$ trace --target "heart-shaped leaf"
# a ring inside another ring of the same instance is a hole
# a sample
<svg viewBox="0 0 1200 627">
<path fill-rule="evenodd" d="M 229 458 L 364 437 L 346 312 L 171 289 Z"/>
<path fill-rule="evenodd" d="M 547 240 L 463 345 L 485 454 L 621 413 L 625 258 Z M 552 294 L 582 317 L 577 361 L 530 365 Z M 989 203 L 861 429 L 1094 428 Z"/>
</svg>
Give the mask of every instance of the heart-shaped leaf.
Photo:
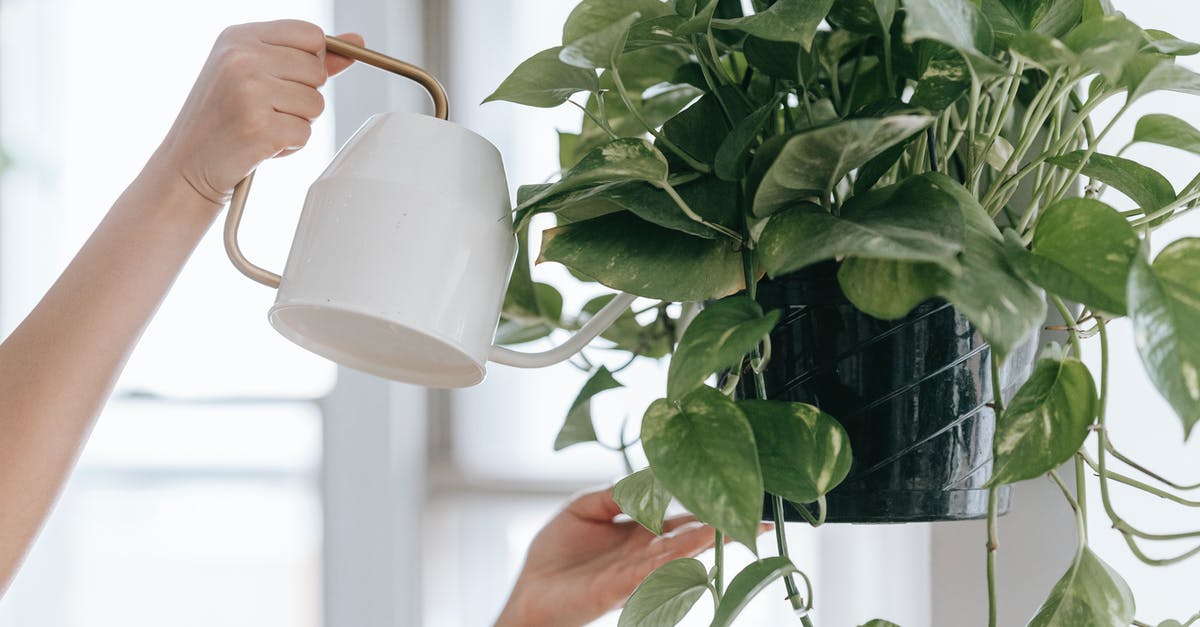
<svg viewBox="0 0 1200 627">
<path fill-rule="evenodd" d="M 679 302 L 698 301 L 726 296 L 744 288 L 741 254 L 726 240 L 701 239 L 649 223 L 626 212 L 618 212 L 548 230 L 543 233 L 540 261 L 556 261 L 579 273 L 614 289 L 649 298 Z"/>
<path fill-rule="evenodd" d="M 669 562 L 651 573 L 635 590 L 625 605 L 618 622 L 618 627 L 658 627 L 675 625 L 687 614 L 696 602 L 709 588 L 709 578 L 707 568 L 700 562 L 692 558 L 684 558 Z"/>
<path fill-rule="evenodd" d="M 714 159 L 714 173 L 723 180 L 737 182 L 744 176 L 747 165 L 747 157 L 759 134 L 779 109 L 781 96 L 776 96 L 767 104 L 751 113 L 736 124 L 733 129 L 720 144 Z"/>
<path fill-rule="evenodd" d="M 944 175 L 929 175 L 942 190 L 954 196 L 964 215 L 964 252 L 959 255 L 960 272 L 952 274 L 934 264 L 902 261 L 846 259 L 839 272 L 839 282 L 846 295 L 858 308 L 873 316 L 892 319 L 900 317 L 914 305 L 933 296 L 939 296 L 948 300 L 973 323 L 998 354 L 1008 354 L 1040 326 L 1046 314 L 1043 295 L 1018 275 L 1007 260 L 1001 235 L 990 217 L 968 191 Z M 892 192 L 892 188 L 871 192 L 882 203 Z"/>
<path fill-rule="evenodd" d="M 800 200 L 829 193 L 837 183 L 848 174 L 888 148 L 927 126 L 934 118 L 924 115 L 897 115 L 883 118 L 853 119 L 804 131 L 788 139 L 771 165 L 766 171 L 754 197 L 754 213 L 761 218 Z"/>
<path fill-rule="evenodd" d="M 710 92 L 663 124 L 662 133 L 682 150 L 703 163 L 712 164 L 718 150 L 731 128 L 728 116 L 732 118 L 734 125 L 749 114 L 748 108 L 743 104 L 742 95 L 738 93 L 738 88 L 730 86 L 722 86 L 718 92 Z"/>
<path fill-rule="evenodd" d="M 1175 63 L 1173 58 L 1164 58 L 1156 54 L 1141 54 L 1127 64 L 1119 83 L 1128 90 L 1127 103 L 1131 103 L 1150 93 L 1157 91 L 1171 91 L 1193 95 L 1200 95 L 1200 74 Z"/>
<path fill-rule="evenodd" d="M 1148 28 L 1145 32 L 1149 39 L 1149 48 L 1156 52 L 1173 56 L 1188 56 L 1200 54 L 1200 44 L 1182 40 L 1167 32 Z"/>
<path fill-rule="evenodd" d="M 612 205 L 629 211 L 641 218 L 657 225 L 706 239 L 716 239 L 723 236 L 708 226 L 687 216 L 673 198 L 663 189 L 646 183 L 634 182 L 607 187 L 598 191 L 594 197 Z M 695 213 L 709 222 L 736 230 L 736 202 L 737 186 L 733 183 L 722 181 L 712 176 L 703 176 L 698 179 L 675 188 L 679 196 Z"/>
<path fill-rule="evenodd" d="M 624 478 L 615 484 L 612 490 L 612 497 L 625 514 L 657 535 L 662 534 L 664 517 L 671 500 L 671 495 L 661 483 L 657 481 L 651 468 L 645 468 Z"/>
<path fill-rule="evenodd" d="M 900 627 L 900 626 L 892 622 L 881 619 L 874 619 L 860 626 L 861 627 Z"/>
<path fill-rule="evenodd" d="M 904 24 L 904 42 L 911 43 L 926 40 L 935 41 L 948 45 L 962 54 L 978 75 L 1002 74 L 1003 68 L 989 57 L 993 49 L 994 37 L 992 29 L 977 3 L 972 0 L 904 0 L 907 17 Z"/>
<path fill-rule="evenodd" d="M 916 85 L 910 104 L 934 112 L 940 112 L 956 102 L 969 90 L 971 83 L 971 72 L 963 58 L 951 49 L 938 45 L 943 50 L 931 58 Z"/>
<path fill-rule="evenodd" d="M 1083 67 L 1098 72 L 1111 82 L 1119 79 L 1126 66 L 1138 53 L 1146 39 L 1144 32 L 1129 20 L 1119 15 L 1112 15 L 1084 21 L 1062 37 L 1062 41 L 1076 56 Z"/>
<path fill-rule="evenodd" d="M 671 6 L 658 0 L 581 0 L 572 11 L 564 23 L 561 43 L 565 46 L 588 35 L 604 29 L 633 13 L 640 13 L 645 20 L 671 14 Z"/>
<path fill-rule="evenodd" d="M 646 140 L 638 138 L 624 138 L 615 140 L 589 152 L 572 168 L 566 171 L 558 182 L 537 188 L 535 192 L 524 197 L 516 207 L 518 225 L 522 224 L 525 218 L 537 211 L 537 206 L 556 195 L 605 183 L 631 181 L 662 182 L 666 180 L 668 167 L 665 157 Z"/>
<path fill-rule="evenodd" d="M 714 28 L 735 29 L 762 39 L 795 43 L 801 45 L 805 50 L 809 50 L 819 25 L 829 12 L 835 0 L 778 0 L 767 9 L 749 16 L 738 18 L 712 20 Z"/>
<path fill-rule="evenodd" d="M 1157 171 L 1130 160 L 1118 157 L 1094 153 L 1080 171 L 1085 176 L 1096 179 L 1120 191 L 1135 202 L 1148 214 L 1173 202 L 1176 197 L 1175 191 L 1170 181 Z M 1072 171 L 1078 168 L 1085 153 L 1081 150 L 1050 159 L 1050 163 Z"/>
<path fill-rule="evenodd" d="M 560 60 L 566 64 L 581 68 L 593 69 L 617 67 L 618 61 L 625 48 L 625 44 L 630 30 L 634 23 L 641 18 L 641 13 L 632 13 L 602 29 L 588 34 L 563 46 L 559 54 Z"/>
<path fill-rule="evenodd" d="M 745 355 L 754 349 L 778 322 L 779 311 L 765 315 L 757 302 L 745 296 L 732 296 L 707 305 L 690 323 L 680 340 L 669 367 L 667 389 L 669 399 L 679 400 L 700 386 L 709 375 L 734 365 Z"/>
<path fill-rule="evenodd" d="M 1029 623 L 1029 627 L 1078 627 L 1084 625 L 1091 627 L 1127 627 L 1133 620 L 1135 608 L 1132 592 L 1122 578 L 1089 549 L 1084 548 L 1063 577 L 1057 582 L 1038 612 Z"/>
<path fill-rule="evenodd" d="M 993 28 L 996 47 L 1006 47 L 1016 35 L 1027 32 L 1034 32 L 1059 38 L 1079 23 L 1082 17 L 1083 0 L 983 0 L 981 6 L 982 12 Z"/>
<path fill-rule="evenodd" d="M 1140 142 L 1151 143 L 1175 148 L 1200 155 L 1200 130 L 1183 120 L 1168 114 L 1148 114 L 1138 120 L 1132 142 Z"/>
<path fill-rule="evenodd" d="M 584 385 L 569 409 L 565 421 L 558 434 L 554 446 L 556 452 L 577 443 L 595 442 L 597 439 L 591 413 L 591 399 L 600 392 L 624 386 L 616 380 L 605 366 L 600 366 Z"/>
<path fill-rule="evenodd" d="M 821 261 L 848 256 L 864 258 L 935 262 L 952 270 L 957 269 L 956 256 L 962 250 L 963 230 L 963 214 L 954 197 L 942 191 L 930 177 L 917 176 L 902 183 L 886 203 L 846 203 L 840 216 L 834 216 L 817 206 L 806 203 L 773 215 L 760 237 L 759 249 L 765 269 L 773 277 L 795 271 Z"/>
<path fill-rule="evenodd" d="M 753 433 L 745 417 L 733 402 L 718 391 L 708 387 L 700 387 L 679 401 L 660 399 L 651 404 L 644 415 L 641 432 L 643 446 L 655 476 L 679 502 L 700 520 L 724 532 L 753 551 L 762 509 L 762 480 Z"/>
<path fill-rule="evenodd" d="M 1133 323 L 1136 343 L 1144 366 L 1154 384 L 1175 410 L 1182 422 L 1186 438 L 1200 417 L 1200 238 L 1186 238 L 1174 242 L 1161 252 L 1151 266 L 1141 253 L 1136 256 L 1130 273 L 1128 293 L 1129 313 Z"/>
<path fill-rule="evenodd" d="M 595 91 L 599 88 L 595 71 L 571 66 L 561 61 L 559 55 L 562 49 L 557 47 L 541 51 L 519 65 L 483 103 L 502 100 L 535 107 L 555 107 L 564 103 L 574 94 L 583 91 Z"/>
<path fill-rule="evenodd" d="M 1051 292 L 1069 300 L 1082 303 L 1095 310 L 1123 316 L 1126 312 L 1126 289 L 1130 267 L 1139 248 L 1138 237 L 1124 217 L 1107 205 L 1098 201 L 1084 198 L 1070 198 L 1051 205 L 1039 219 L 1029 252 L 1011 230 L 1005 235 L 1010 260 L 1021 275 Z"/>
<path fill-rule="evenodd" d="M 751 563 L 739 572 L 730 583 L 715 612 L 710 627 L 729 627 L 748 603 L 771 583 L 785 576 L 799 572 L 787 557 L 770 557 Z"/>
<path fill-rule="evenodd" d="M 997 486 L 1038 477 L 1056 468 L 1070 459 L 1081 447 L 1096 416 L 1098 405 L 1095 384 L 1086 366 L 1076 358 L 1064 358 L 1060 348 L 1039 359 L 1030 377 L 1021 387 L 997 421 L 994 443 L 994 467 L 988 486 Z"/>
<path fill-rule="evenodd" d="M 852 459 L 849 436 L 837 420 L 813 406 L 804 403 L 760 400 L 745 400 L 737 402 L 754 431 L 764 486 L 767 492 L 781 496 L 795 503 L 809 503 L 818 499 L 843 481 L 851 467 Z"/>
</svg>

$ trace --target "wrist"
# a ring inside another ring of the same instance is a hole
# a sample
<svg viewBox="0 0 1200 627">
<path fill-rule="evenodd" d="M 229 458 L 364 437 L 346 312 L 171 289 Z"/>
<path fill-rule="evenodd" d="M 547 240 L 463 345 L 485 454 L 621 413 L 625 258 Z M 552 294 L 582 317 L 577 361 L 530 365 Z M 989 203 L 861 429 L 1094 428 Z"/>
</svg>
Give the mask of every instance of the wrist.
<svg viewBox="0 0 1200 627">
<path fill-rule="evenodd" d="M 519 582 L 514 587 L 506 604 L 499 617 L 496 621 L 494 627 L 537 627 L 543 623 L 523 592 Z"/>
<path fill-rule="evenodd" d="M 188 176 L 184 168 L 179 165 L 178 160 L 172 158 L 163 145 L 150 159 L 138 177 L 138 181 L 162 196 L 165 205 L 175 212 L 186 211 L 190 213 L 196 212 L 213 217 L 222 210 L 228 201 L 229 194 L 222 194 L 192 177 Z"/>
</svg>

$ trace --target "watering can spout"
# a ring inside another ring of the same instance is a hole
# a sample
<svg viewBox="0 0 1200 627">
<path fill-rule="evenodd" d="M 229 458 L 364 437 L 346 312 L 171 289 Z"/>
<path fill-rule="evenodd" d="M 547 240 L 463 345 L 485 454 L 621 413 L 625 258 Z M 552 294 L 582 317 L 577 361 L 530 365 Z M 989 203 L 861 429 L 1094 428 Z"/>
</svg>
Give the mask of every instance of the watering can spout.
<svg viewBox="0 0 1200 627">
<path fill-rule="evenodd" d="M 555 348 L 543 352 L 527 353 L 516 351 L 500 346 L 493 346 L 489 358 L 493 362 L 520 368 L 541 368 L 562 362 L 579 352 L 590 342 L 613 324 L 628 308 L 637 297 L 626 292 L 617 295 L 571 337 Z"/>
</svg>

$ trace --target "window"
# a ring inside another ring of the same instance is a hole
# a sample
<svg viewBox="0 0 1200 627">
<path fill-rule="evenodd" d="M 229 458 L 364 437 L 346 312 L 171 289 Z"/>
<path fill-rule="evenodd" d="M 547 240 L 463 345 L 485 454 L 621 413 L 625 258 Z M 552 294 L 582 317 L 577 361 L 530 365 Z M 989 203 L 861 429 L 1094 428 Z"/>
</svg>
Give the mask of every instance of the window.
<svg viewBox="0 0 1200 627">
<path fill-rule="evenodd" d="M 334 366 L 289 344 L 265 323 L 273 293 L 242 278 L 226 261 L 217 226 L 202 243 L 133 356 L 57 508 L 0 609 L 0 625 L 60 627 L 122 625 L 320 625 L 322 612 L 321 407 L 315 402 L 332 388 L 337 376 Z M 330 11 L 325 0 L 214 1 L 199 3 L 167 3 L 144 0 L 13 0 L 0 5 L 0 137 L 11 164 L 4 174 L 0 215 L 0 332 L 8 333 L 41 296 L 129 181 L 137 174 L 173 121 L 216 36 L 229 24 L 288 16 L 327 24 Z M 253 191 L 243 236 L 248 256 L 269 267 L 282 267 L 306 187 L 333 154 L 332 123 L 324 117 L 305 152 L 265 165 Z"/>
</svg>

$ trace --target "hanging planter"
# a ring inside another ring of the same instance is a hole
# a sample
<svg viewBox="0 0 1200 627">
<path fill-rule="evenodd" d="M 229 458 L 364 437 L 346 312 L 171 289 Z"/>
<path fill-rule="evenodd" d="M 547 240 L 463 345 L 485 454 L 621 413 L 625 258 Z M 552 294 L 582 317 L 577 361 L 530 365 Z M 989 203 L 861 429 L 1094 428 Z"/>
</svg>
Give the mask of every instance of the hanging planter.
<svg viewBox="0 0 1200 627">
<path fill-rule="evenodd" d="M 848 477 L 827 495 L 827 522 L 887 523 L 973 519 L 987 516 L 989 491 L 984 487 L 992 472 L 995 415 L 990 406 L 989 347 L 973 324 L 945 300 L 924 302 L 902 319 L 886 321 L 871 317 L 852 305 L 837 285 L 835 264 L 823 264 L 759 284 L 757 299 L 764 309 L 784 312 L 771 335 L 773 355 L 763 374 L 769 399 L 808 403 L 837 418 L 848 433 L 854 460 Z M 1010 355 L 1000 376 L 1008 398 L 1030 374 L 1034 342 L 1026 342 Z M 1011 490 L 1006 486 L 999 489 L 999 513 L 1008 512 Z M 806 520 L 792 503 L 784 503 L 788 521 Z M 770 519 L 769 503 L 764 514 Z"/>
</svg>

